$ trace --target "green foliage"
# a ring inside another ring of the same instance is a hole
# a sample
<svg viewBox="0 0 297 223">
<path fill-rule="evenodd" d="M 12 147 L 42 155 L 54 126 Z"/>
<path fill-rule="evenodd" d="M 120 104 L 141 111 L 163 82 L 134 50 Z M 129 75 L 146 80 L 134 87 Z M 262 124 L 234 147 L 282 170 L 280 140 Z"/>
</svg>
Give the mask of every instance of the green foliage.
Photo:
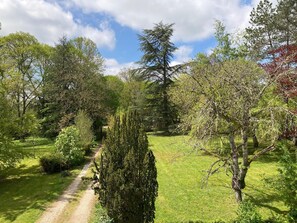
<svg viewBox="0 0 297 223">
<path fill-rule="evenodd" d="M 233 36 L 230 34 L 226 32 L 226 29 L 224 25 L 221 21 L 216 21 L 215 26 L 215 37 L 218 43 L 218 44 L 211 55 L 212 60 L 223 62 L 222 61 L 238 59 L 239 58 L 245 58 L 247 53 L 247 50 L 244 45 L 236 43 Z"/>
<path fill-rule="evenodd" d="M 257 211 L 255 206 L 251 201 L 247 200 L 246 200 L 242 202 L 241 203 L 238 208 L 237 213 L 237 219 L 234 221 L 237 223 L 260 223 L 262 222 L 260 214 Z"/>
<path fill-rule="evenodd" d="M 282 193 L 285 203 L 290 208 L 290 212 L 296 221 L 297 219 L 297 211 L 296 213 L 297 207 L 297 164 L 295 159 L 293 158 L 288 149 L 284 144 L 281 149 L 282 149 L 283 154 L 281 157 L 280 164 L 281 166 L 278 171 L 279 171 L 279 178 L 280 176 L 279 182 L 280 184 L 278 188 L 281 193 Z"/>
<path fill-rule="evenodd" d="M 24 157 L 24 154 L 20 151 L 16 150 L 12 142 L 10 137 L 6 136 L 3 136 L 0 132 L 0 170 L 7 169 L 5 168 L 12 167 Z"/>
<path fill-rule="evenodd" d="M 266 0 L 261 0 L 255 9 L 253 9 L 250 15 L 250 22 L 251 26 L 246 29 L 247 33 L 246 36 L 250 50 L 250 52 L 255 58 L 259 59 L 266 58 L 268 52 L 274 48 L 273 42 L 272 40 L 276 38 L 277 32 L 275 25 L 276 21 L 275 20 L 275 9 L 270 1 Z"/>
<path fill-rule="evenodd" d="M 50 153 L 52 154 L 47 154 L 41 157 L 39 161 L 42 168 L 44 172 L 49 173 L 55 173 L 60 172 L 69 168 L 68 167 L 65 157 L 60 153 Z"/>
<path fill-rule="evenodd" d="M 69 165 L 72 166 L 80 164 L 83 161 L 84 157 L 84 151 L 81 146 L 80 141 L 80 139 L 79 130 L 73 126 L 72 126 L 62 129 L 56 140 L 55 145 L 57 152 L 61 153 L 66 160 Z"/>
<path fill-rule="evenodd" d="M 12 136 L 16 127 L 16 124 L 14 120 L 15 116 L 13 112 L 12 111 L 12 107 L 11 105 L 6 98 L 4 93 L 1 90 L 2 90 L 0 85 L 0 140 L 0 170 L 13 166 L 23 158 L 23 153 L 20 151 L 15 149 L 15 148 L 12 141 Z M 1 79 L 0 82 L 1 84 Z"/>
<path fill-rule="evenodd" d="M 148 108 L 147 110 L 146 98 L 147 94 L 146 89 L 147 86 L 146 83 L 138 73 L 131 69 L 126 69 L 121 71 L 119 75 L 123 81 L 123 86 L 120 97 L 120 111 L 124 112 L 130 110 L 136 110 L 139 114 L 142 117 L 150 117 L 147 114 Z M 150 123 L 144 122 L 145 127 L 150 127 Z M 147 118 L 145 121 L 149 119 L 150 118 Z"/>
<path fill-rule="evenodd" d="M 107 102 L 113 114 L 115 113 L 120 106 L 120 100 L 123 88 L 124 88 L 124 84 L 123 82 L 119 77 L 115 76 L 105 76 L 107 88 L 107 94 L 108 94 L 107 98 Z"/>
<path fill-rule="evenodd" d="M 288 106 L 280 95 L 275 94 L 276 90 L 275 85 L 272 85 L 267 88 L 260 99 L 258 104 L 251 111 L 251 113 L 254 118 L 254 124 L 256 124 L 256 129 L 257 135 L 261 141 L 268 141 L 272 139 L 277 140 L 281 134 L 283 130 L 284 123 L 286 122 L 287 117 L 294 118 L 289 113 L 285 112 L 288 108 Z"/>
<path fill-rule="evenodd" d="M 32 109 L 41 93 L 41 87 L 43 83 L 44 65 L 45 58 L 47 58 L 47 48 L 40 44 L 35 37 L 27 33 L 19 32 L 17 33 L 13 33 L 3 37 L 0 37 L 0 52 L 3 71 L 3 75 L 1 81 L 6 92 L 12 104 L 12 108 L 17 117 L 17 127 L 14 135 L 23 139 L 30 134 L 36 129 L 36 118 L 32 114 Z"/>
<path fill-rule="evenodd" d="M 40 127 L 40 122 L 32 111 L 27 111 L 22 117 L 18 118 L 17 117 L 16 126 L 16 132 L 14 135 L 17 137 L 15 138 L 20 138 L 22 139 L 31 135 L 35 135 L 37 134 Z"/>
<path fill-rule="evenodd" d="M 157 194 L 158 185 L 157 180 L 157 172 L 155 164 L 155 158 L 152 151 L 148 149 L 148 143 L 146 134 L 141 123 L 141 119 L 135 111 L 119 117 L 116 117 L 113 121 L 111 128 L 108 132 L 104 147 L 101 156 L 99 172 L 99 186 L 96 191 L 99 195 L 101 205 L 106 208 L 108 215 L 117 223 L 131 222 L 129 223 L 153 222 L 155 217 L 155 201 Z"/>
<path fill-rule="evenodd" d="M 219 136 L 228 135 L 229 128 L 234 125 L 234 129 L 243 128 L 243 120 L 239 120 L 243 113 L 247 111 L 253 115 L 252 121 L 258 122 L 259 118 L 255 116 L 264 111 L 270 111 L 267 107 L 263 106 L 261 112 L 258 106 L 259 100 L 263 97 L 262 90 L 265 90 L 265 86 L 259 81 L 267 82 L 267 77 L 263 70 L 259 68 L 257 64 L 243 59 L 225 61 L 221 63 L 214 64 L 210 64 L 209 58 L 204 55 L 198 55 L 196 60 L 192 63 L 193 67 L 191 76 L 182 76 L 176 81 L 174 86 L 170 92 L 171 99 L 178 106 L 183 126 L 185 130 L 191 129 L 191 133 L 194 137 L 205 140 Z M 261 105 L 269 105 L 263 101 Z M 268 117 L 263 115 L 263 119 Z M 257 106 L 257 111 L 254 110 Z"/>
<path fill-rule="evenodd" d="M 297 165 L 295 155 L 290 153 L 290 147 L 288 143 L 283 142 L 279 145 L 281 153 L 279 163 L 280 167 L 278 169 L 279 174 L 277 177 L 270 179 L 266 179 L 266 183 L 267 181 L 269 186 L 270 185 L 277 189 L 282 198 L 284 202 L 289 208 L 288 218 L 289 222 L 293 222 L 297 220 L 297 211 L 296 213 L 297 207 Z"/>
<path fill-rule="evenodd" d="M 92 128 L 93 122 L 89 117 L 85 111 L 80 110 L 75 118 L 75 127 L 78 129 L 80 138 L 80 142 L 82 146 L 86 152 L 89 152 L 94 142 L 94 135 L 92 131 Z"/>
<path fill-rule="evenodd" d="M 205 223 L 205 221 L 199 220 L 195 221 L 181 221 L 183 222 L 179 221 L 173 222 L 174 223 Z M 217 221 L 213 221 L 212 223 L 224 223 L 226 222 L 219 220 L 215 220 Z"/>
<path fill-rule="evenodd" d="M 101 207 L 100 203 L 97 203 L 95 207 L 95 212 L 90 223 L 113 223 L 112 219 L 107 215 L 106 210 Z"/>
</svg>

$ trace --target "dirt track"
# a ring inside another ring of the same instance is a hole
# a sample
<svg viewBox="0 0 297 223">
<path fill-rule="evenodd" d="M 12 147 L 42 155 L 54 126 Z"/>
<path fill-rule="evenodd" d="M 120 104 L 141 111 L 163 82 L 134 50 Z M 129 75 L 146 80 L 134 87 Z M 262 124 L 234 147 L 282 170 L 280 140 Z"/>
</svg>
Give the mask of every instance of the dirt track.
<svg viewBox="0 0 297 223">
<path fill-rule="evenodd" d="M 44 212 L 41 217 L 36 223 L 58 223 L 59 219 L 65 208 L 70 202 L 74 197 L 79 185 L 82 181 L 82 177 L 85 176 L 88 169 L 92 163 L 91 161 L 85 165 L 80 173 L 58 199 L 58 200 L 52 203 Z M 88 187 L 88 188 L 82 197 L 76 209 L 71 215 L 69 222 L 78 223 L 76 222 L 83 223 L 87 223 L 93 206 L 95 205 L 96 198 L 92 189 L 90 188 L 91 184 Z M 95 157 L 99 155 L 100 147 L 94 156 Z"/>
</svg>

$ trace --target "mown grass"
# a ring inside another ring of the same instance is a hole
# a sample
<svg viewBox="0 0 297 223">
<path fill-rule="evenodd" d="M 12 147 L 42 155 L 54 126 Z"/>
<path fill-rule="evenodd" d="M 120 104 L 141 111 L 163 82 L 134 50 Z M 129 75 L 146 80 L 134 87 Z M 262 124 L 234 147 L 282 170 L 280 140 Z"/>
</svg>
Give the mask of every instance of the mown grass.
<svg viewBox="0 0 297 223">
<path fill-rule="evenodd" d="M 149 135 L 149 140 L 150 146 L 156 156 L 158 173 L 159 191 L 159 195 L 156 202 L 156 217 L 155 222 L 159 223 L 164 222 L 185 222 L 201 220 L 209 222 L 220 219 L 227 221 L 233 220 L 236 216 L 237 203 L 235 201 L 234 194 L 230 186 L 231 178 L 223 171 L 211 177 L 208 182 L 208 186 L 202 188 L 201 180 L 205 177 L 206 171 L 215 158 L 200 153 L 192 149 L 187 136 L 175 136 L 167 137 L 163 136 Z M 31 153 L 31 157 L 27 157 L 16 167 L 1 173 L 0 178 L 0 222 L 6 223 L 13 222 L 35 222 L 40 216 L 48 204 L 57 198 L 70 183 L 79 171 L 79 168 L 72 170 L 72 176 L 64 178 L 59 174 L 48 175 L 43 173 L 40 169 L 38 158 L 44 154 L 54 149 L 52 140 L 38 138 L 34 139 L 30 138 L 25 143 L 16 141 L 16 146 L 27 153 Z M 250 199 L 256 204 L 264 218 L 268 218 L 272 213 L 277 214 L 281 214 L 285 212 L 286 208 L 283 204 L 278 193 L 264 184 L 263 177 L 272 177 L 277 173 L 277 164 L 273 156 L 269 155 L 254 162 L 249 171 L 246 181 L 247 186 L 244 192 L 244 197 Z M 92 221 L 96 222 L 98 215 L 95 211 Z M 87 176 L 91 176 L 90 172 Z"/>
<path fill-rule="evenodd" d="M 159 194 L 156 201 L 156 223 L 183 222 L 197 221 L 212 222 L 219 220 L 230 222 L 236 218 L 237 205 L 234 193 L 231 188 L 231 175 L 227 176 L 224 170 L 214 175 L 209 179 L 207 187 L 202 187 L 202 182 L 210 165 L 216 160 L 216 158 L 206 155 L 193 149 L 193 145 L 189 142 L 189 137 L 185 136 L 160 136 L 149 134 L 149 144 L 155 155 L 157 163 L 159 190 Z M 277 192 L 264 183 L 264 178 L 272 177 L 277 174 L 277 160 L 274 155 L 269 154 L 253 162 L 249 170 L 246 180 L 246 187 L 244 190 L 244 198 L 249 199 L 256 205 L 261 215 L 266 219 L 276 214 L 283 214 L 287 209 L 284 205 L 280 196 Z M 90 222 L 105 222 L 99 220 L 105 213 L 101 207 L 97 205 Z M 213 146 L 219 142 L 212 142 Z"/>
<path fill-rule="evenodd" d="M 15 141 L 16 147 L 31 155 L 23 160 L 15 167 L 0 173 L 0 221 L 2 223 L 18 222 L 21 223 L 30 223 L 34 222 L 38 219 L 49 203 L 58 198 L 58 197 L 70 183 L 79 172 L 79 167 L 70 171 L 73 174 L 69 177 L 62 177 L 61 174 L 53 174 L 49 175 L 42 172 L 39 163 L 39 157 L 48 152 L 54 151 L 54 144 L 52 140 L 41 138 L 29 138 L 25 142 Z"/>
<path fill-rule="evenodd" d="M 205 177 L 206 171 L 210 165 L 216 158 L 197 153 L 189 143 L 187 136 L 175 136 L 169 137 L 149 135 L 150 146 L 156 156 L 158 173 L 159 193 L 156 203 L 156 217 L 155 222 L 185 222 L 201 220 L 208 222 L 212 222 L 220 219 L 226 221 L 232 221 L 236 216 L 237 204 L 231 186 L 231 175 L 227 176 L 224 171 L 214 175 L 209 179 L 207 187 L 202 188 L 201 180 Z M 264 218 L 267 218 L 273 214 L 282 214 L 286 209 L 276 191 L 266 186 L 263 180 L 264 177 L 273 177 L 277 172 L 277 163 L 270 155 L 252 163 L 252 164 L 247 176 L 246 183 L 246 189 L 244 189 L 244 197 L 250 199 L 256 204 Z"/>
</svg>

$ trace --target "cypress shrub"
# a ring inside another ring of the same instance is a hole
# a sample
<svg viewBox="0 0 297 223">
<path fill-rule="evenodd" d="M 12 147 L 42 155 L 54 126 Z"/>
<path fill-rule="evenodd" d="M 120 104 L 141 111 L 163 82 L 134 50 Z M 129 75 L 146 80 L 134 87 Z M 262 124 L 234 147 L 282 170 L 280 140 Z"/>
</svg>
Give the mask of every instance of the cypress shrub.
<svg viewBox="0 0 297 223">
<path fill-rule="evenodd" d="M 98 174 L 95 174 L 97 181 L 94 185 L 95 192 L 99 194 L 101 206 L 106 209 L 109 216 L 116 223 L 143 223 L 154 222 L 155 214 L 155 200 L 157 196 L 158 185 L 157 180 L 157 170 L 155 164 L 155 158 L 153 153 L 148 147 L 148 140 L 139 116 L 134 110 L 120 117 L 115 117 L 111 124 L 111 128 L 107 131 L 107 138 L 101 155 L 100 164 L 97 168 Z"/>
</svg>

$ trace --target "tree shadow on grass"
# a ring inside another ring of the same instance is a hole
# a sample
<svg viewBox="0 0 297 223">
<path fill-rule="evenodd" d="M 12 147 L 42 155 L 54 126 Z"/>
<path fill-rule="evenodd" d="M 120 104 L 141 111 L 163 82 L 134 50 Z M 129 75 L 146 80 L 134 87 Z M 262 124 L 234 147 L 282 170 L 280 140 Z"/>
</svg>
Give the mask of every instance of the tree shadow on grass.
<svg viewBox="0 0 297 223">
<path fill-rule="evenodd" d="M 73 178 L 62 178 L 60 174 L 55 174 L 49 175 L 41 173 L 38 165 L 34 165 L 26 168 L 26 166 L 21 166 L 9 172 L 14 174 L 8 174 L 5 178 L 1 180 L 0 185 L 0 192 L 1 190 L 0 198 L 1 202 L 0 211 L 0 217 L 12 222 L 22 215 L 27 212 L 36 210 L 43 211 L 46 207 L 48 203 L 57 199 L 62 192 L 72 179 Z M 32 223 L 34 220 L 32 218 Z"/>
<path fill-rule="evenodd" d="M 46 146 L 55 144 L 53 143 L 55 142 L 49 139 L 43 138 L 39 138 L 37 139 L 31 139 L 24 141 L 26 142 L 21 142 L 15 141 L 14 146 L 16 147 L 14 148 L 22 149 L 26 150 L 26 148 L 35 147 Z"/>
<path fill-rule="evenodd" d="M 275 162 L 275 163 L 279 162 L 280 158 L 283 154 L 283 152 L 277 145 L 275 150 L 265 154 L 256 159 L 256 161 L 263 163 L 270 163 Z M 260 146 L 262 147 L 260 148 L 255 149 L 251 147 L 249 149 L 249 153 L 252 154 L 259 152 L 262 149 L 268 147 L 267 143 L 265 146 L 264 144 Z M 294 159 L 296 155 L 296 146 L 291 146 L 290 149 L 291 155 Z"/>
<path fill-rule="evenodd" d="M 277 163 L 279 160 L 279 158 L 281 155 L 279 151 L 272 151 L 272 152 L 265 154 L 256 159 L 255 161 L 262 163 Z"/>
<path fill-rule="evenodd" d="M 245 191 L 245 196 L 255 204 L 260 207 L 263 207 L 268 209 L 278 214 L 284 214 L 288 212 L 286 211 L 284 211 L 274 206 L 272 206 L 272 201 L 279 202 L 283 201 L 281 196 L 275 192 L 271 192 L 271 190 L 269 193 L 264 190 L 257 189 L 255 188 L 249 187 L 251 191 L 252 189 L 253 191 L 253 193 L 246 193 Z"/>
<path fill-rule="evenodd" d="M 160 136 L 169 137 L 180 136 L 185 135 L 185 134 L 175 131 L 168 131 L 170 132 L 162 131 L 150 131 L 146 133 L 149 135 Z"/>
</svg>

